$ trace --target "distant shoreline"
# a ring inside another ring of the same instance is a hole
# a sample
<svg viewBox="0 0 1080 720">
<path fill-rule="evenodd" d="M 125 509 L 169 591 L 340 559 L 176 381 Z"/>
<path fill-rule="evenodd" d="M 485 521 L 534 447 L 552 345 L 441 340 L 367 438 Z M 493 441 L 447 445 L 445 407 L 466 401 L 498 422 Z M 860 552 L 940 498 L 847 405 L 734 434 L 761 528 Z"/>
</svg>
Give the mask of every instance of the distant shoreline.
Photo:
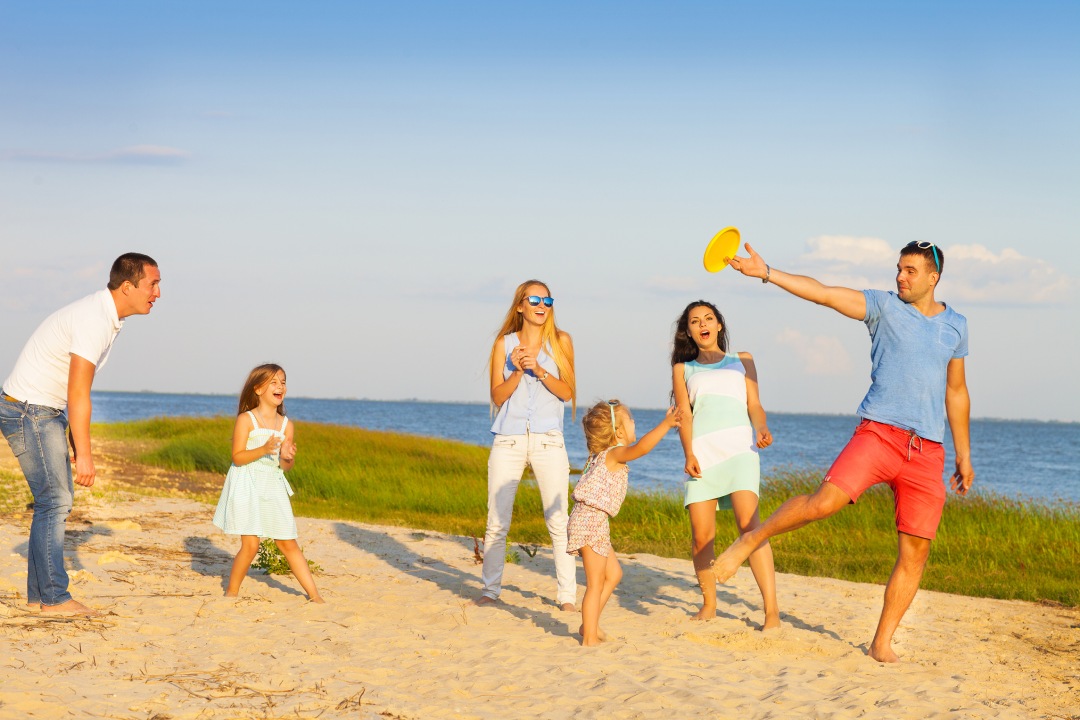
<svg viewBox="0 0 1080 720">
<path fill-rule="evenodd" d="M 290 399 L 325 402 L 363 402 L 391 404 L 396 403 L 408 403 L 438 405 L 474 406 L 483 407 L 488 403 L 475 401 L 432 400 L 415 398 L 387 399 L 380 399 L 364 397 L 322 397 L 298 395 L 291 395 Z M 177 397 L 187 397 L 224 398 L 235 399 L 235 395 L 226 393 L 171 392 L 147 390 L 133 391 L 95 389 L 92 394 L 127 395 L 141 396 L 154 395 Z M 1042 423 L 1058 425 L 1080 425 L 1080 421 L 1048 419 L 989 417 L 972 417 L 972 421 L 983 422 L 1004 422 L 1037 424 Z M 857 418 L 855 413 L 804 412 L 780 410 L 769 410 L 770 414 L 833 418 Z M 630 406 L 642 410 L 664 411 L 665 407 L 644 407 Z"/>
</svg>

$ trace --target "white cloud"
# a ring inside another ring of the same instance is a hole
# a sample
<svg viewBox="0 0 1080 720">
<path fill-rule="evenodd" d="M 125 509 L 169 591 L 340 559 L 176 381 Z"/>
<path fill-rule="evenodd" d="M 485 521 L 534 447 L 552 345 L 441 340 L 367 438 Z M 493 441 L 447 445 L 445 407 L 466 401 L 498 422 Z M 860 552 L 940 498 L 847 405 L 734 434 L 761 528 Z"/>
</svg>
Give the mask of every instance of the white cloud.
<svg viewBox="0 0 1080 720">
<path fill-rule="evenodd" d="M 936 296 L 949 302 L 976 304 L 1018 304 L 1022 305 L 1055 304 L 1068 301 L 1074 281 L 1045 260 L 1027 257 L 1008 247 L 996 253 L 980 244 L 943 246 L 946 264 Z M 825 284 L 856 288 L 894 288 L 894 268 L 900 247 L 879 238 L 847 236 L 820 236 L 807 241 L 808 250 L 797 261 L 792 271 L 813 276 Z"/>
<path fill-rule="evenodd" d="M 1036 305 L 1062 303 L 1070 298 L 1073 280 L 1045 260 L 1026 257 L 1011 248 L 1005 248 L 998 255 L 979 244 L 953 246 L 948 249 L 947 262 L 938 294 L 971 303 Z"/>
<path fill-rule="evenodd" d="M 779 344 L 790 347 L 807 375 L 814 376 L 843 376 L 852 372 L 853 366 L 851 358 L 838 338 L 825 335 L 809 335 L 789 328 L 784 330 L 775 338 Z"/>
</svg>

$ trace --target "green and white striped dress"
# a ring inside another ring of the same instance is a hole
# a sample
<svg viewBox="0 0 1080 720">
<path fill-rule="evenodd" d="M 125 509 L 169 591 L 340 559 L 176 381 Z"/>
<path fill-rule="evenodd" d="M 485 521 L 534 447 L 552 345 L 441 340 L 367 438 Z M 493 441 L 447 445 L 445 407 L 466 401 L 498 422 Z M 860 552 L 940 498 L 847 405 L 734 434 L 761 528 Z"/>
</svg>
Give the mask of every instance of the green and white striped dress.
<svg viewBox="0 0 1080 720">
<path fill-rule="evenodd" d="M 702 471 L 702 478 L 686 480 L 684 505 L 715 499 L 719 509 L 731 509 L 730 493 L 740 490 L 749 490 L 758 495 L 760 483 L 760 462 L 754 432 L 747 412 L 746 370 L 736 351 L 728 351 L 718 363 L 704 364 L 694 361 L 684 362 L 684 376 L 693 413 L 692 430 L 692 449 Z"/>
</svg>

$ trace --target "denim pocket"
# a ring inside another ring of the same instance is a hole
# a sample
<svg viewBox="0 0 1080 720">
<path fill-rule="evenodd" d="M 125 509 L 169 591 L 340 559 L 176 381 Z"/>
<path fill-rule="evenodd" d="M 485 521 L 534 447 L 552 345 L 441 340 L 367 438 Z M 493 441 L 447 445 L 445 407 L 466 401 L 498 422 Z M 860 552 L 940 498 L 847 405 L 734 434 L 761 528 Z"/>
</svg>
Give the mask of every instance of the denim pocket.
<svg viewBox="0 0 1080 720">
<path fill-rule="evenodd" d="M 0 417 L 0 431 L 7 439 L 9 445 L 14 456 L 21 456 L 26 450 L 26 446 L 24 432 L 24 419 L 21 417 Z"/>
<path fill-rule="evenodd" d="M 516 444 L 516 439 L 504 436 L 496 436 L 493 442 L 493 448 L 512 449 Z"/>
</svg>

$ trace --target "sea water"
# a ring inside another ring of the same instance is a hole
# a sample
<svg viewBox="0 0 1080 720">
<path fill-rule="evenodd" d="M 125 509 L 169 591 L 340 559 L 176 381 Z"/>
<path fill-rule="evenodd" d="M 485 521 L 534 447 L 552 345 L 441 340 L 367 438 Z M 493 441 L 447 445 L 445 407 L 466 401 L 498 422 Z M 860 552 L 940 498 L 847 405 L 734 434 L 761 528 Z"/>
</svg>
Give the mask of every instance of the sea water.
<svg viewBox="0 0 1080 720">
<path fill-rule="evenodd" d="M 1009 497 L 1051 504 L 1061 501 L 1080 503 L 1080 423 L 1070 423 L 977 419 L 971 422 L 972 457 L 976 473 L 975 491 L 989 491 Z M 309 421 L 451 439 L 482 446 L 491 445 L 491 415 L 487 404 L 299 398 L 291 397 L 285 402 L 291 419 L 297 423 L 302 445 L 302 423 Z M 767 417 L 775 443 L 760 453 L 763 477 L 783 468 L 823 473 L 851 436 L 858 421 L 856 416 L 772 413 Z M 234 416 L 237 402 L 234 396 L 101 392 L 92 393 L 95 422 L 115 422 L 161 416 Z M 686 479 L 683 469 L 684 459 L 678 433 L 672 429 L 652 452 L 632 464 L 631 485 L 639 489 L 681 490 Z M 587 454 L 580 422 L 572 423 L 567 409 L 565 438 L 572 467 L 583 467 Z M 664 410 L 631 408 L 639 434 L 643 434 L 661 420 Z M 951 440 L 946 432 L 946 475 L 955 466 Z"/>
</svg>

